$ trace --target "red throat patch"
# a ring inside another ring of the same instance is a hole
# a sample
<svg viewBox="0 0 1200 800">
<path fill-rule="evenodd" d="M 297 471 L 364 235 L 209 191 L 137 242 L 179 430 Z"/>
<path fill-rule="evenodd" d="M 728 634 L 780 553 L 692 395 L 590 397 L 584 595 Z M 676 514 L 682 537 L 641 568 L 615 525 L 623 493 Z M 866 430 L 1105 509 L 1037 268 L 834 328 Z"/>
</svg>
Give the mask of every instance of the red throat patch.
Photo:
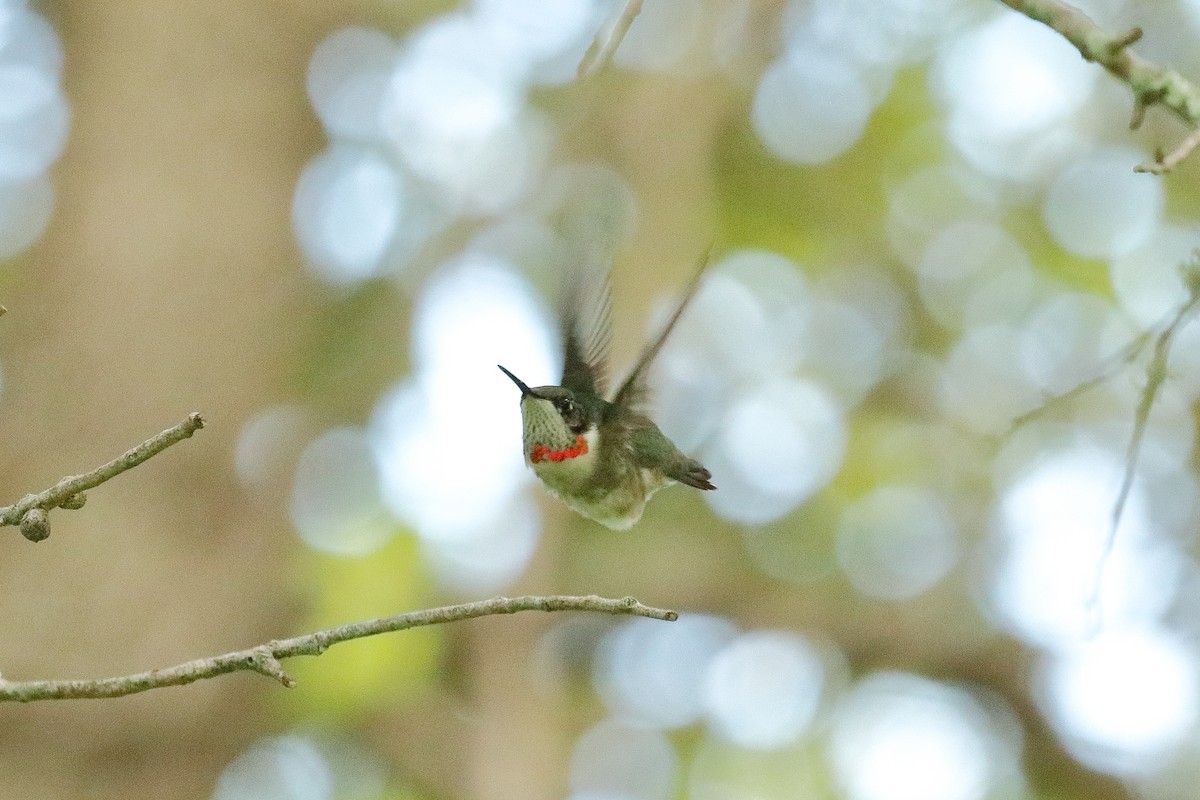
<svg viewBox="0 0 1200 800">
<path fill-rule="evenodd" d="M 559 462 L 578 457 L 587 453 L 589 449 L 585 438 L 581 433 L 577 438 L 574 446 L 558 450 L 551 450 L 543 445 L 535 445 L 530 454 L 530 461 L 535 464 L 548 460 L 554 462 Z"/>
</svg>

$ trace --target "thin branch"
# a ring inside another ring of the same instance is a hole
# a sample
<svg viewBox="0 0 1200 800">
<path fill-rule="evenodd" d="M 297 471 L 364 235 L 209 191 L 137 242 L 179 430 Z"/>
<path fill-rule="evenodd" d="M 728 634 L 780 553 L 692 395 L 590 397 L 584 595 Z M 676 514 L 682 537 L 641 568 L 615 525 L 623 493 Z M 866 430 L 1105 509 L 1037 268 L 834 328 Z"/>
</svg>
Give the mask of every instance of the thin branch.
<svg viewBox="0 0 1200 800">
<path fill-rule="evenodd" d="M 1168 367 L 1171 346 L 1178 331 L 1200 302 L 1200 263 L 1194 261 L 1184 268 L 1186 281 L 1189 287 L 1189 296 L 1176 312 L 1170 322 L 1155 340 L 1153 354 L 1147 367 L 1146 384 L 1141 393 L 1135 415 L 1135 422 L 1126 451 L 1123 480 L 1111 514 L 1110 526 L 1097 563 L 1092 592 L 1087 606 L 1098 621 L 1100 608 L 1099 603 L 1104 571 L 1115 545 L 1118 530 L 1132 487 L 1151 410 L 1169 374 Z"/>
<path fill-rule="evenodd" d="M 91 680 L 40 680 L 16 682 L 0 679 L 0 701 L 26 702 L 40 700 L 113 698 L 164 687 L 183 685 L 237 671 L 253 671 L 275 679 L 288 688 L 297 684 L 282 668 L 281 659 L 304 655 L 317 656 L 335 644 L 378 634 L 493 615 L 510 614 L 526 611 L 579 611 L 650 618 L 667 621 L 675 621 L 679 615 L 673 611 L 645 606 L 633 598 L 611 599 L 591 596 L 548 596 L 498 597 L 488 600 L 417 611 L 348 624 L 282 640 L 275 640 L 246 649 L 125 676 Z"/>
<path fill-rule="evenodd" d="M 1158 103 L 1169 109 L 1192 129 L 1200 129 L 1200 90 L 1175 71 L 1161 67 L 1137 55 L 1129 47 L 1143 35 L 1137 27 L 1119 36 L 1107 33 L 1082 11 L 1060 0 L 999 0 L 1004 4 L 1036 21 L 1046 24 L 1067 39 L 1085 59 L 1099 64 L 1131 87 L 1135 103 L 1131 128 L 1139 127 L 1147 107 Z M 1177 165 L 1197 145 L 1193 143 L 1185 149 L 1182 145 L 1170 157 L 1138 166 L 1138 171 L 1163 173 Z"/>
<path fill-rule="evenodd" d="M 576 77 L 582 80 L 589 77 L 608 63 L 640 12 L 643 4 L 643 0 L 628 0 L 608 35 L 604 36 L 603 31 L 598 33 L 581 60 Z"/>
<path fill-rule="evenodd" d="M 49 522 L 48 511 L 56 508 L 77 509 L 82 507 L 86 499 L 83 493 L 137 466 L 171 446 L 190 437 L 205 425 L 201 415 L 193 412 L 179 424 L 162 432 L 107 463 L 85 474 L 67 477 L 40 493 L 27 495 L 15 504 L 0 507 L 0 526 L 20 526 L 22 534 L 32 541 L 39 541 L 49 536 Z"/>
<path fill-rule="evenodd" d="M 1122 482 L 1110 515 L 1110 526 L 1097 561 L 1092 589 L 1087 601 L 1087 607 L 1097 626 L 1100 622 L 1099 601 L 1105 569 L 1115 545 L 1117 534 L 1136 474 L 1136 470 L 1151 411 L 1169 374 L 1170 350 L 1177 333 L 1200 304 L 1200 250 L 1196 250 L 1191 261 L 1181 267 L 1188 296 L 1163 322 L 1140 334 L 1106 361 L 1097 374 L 1066 391 L 1046 399 L 1042 405 L 1013 420 L 1010 432 L 1036 418 L 1052 408 L 1069 401 L 1111 378 L 1116 372 L 1136 359 L 1149 343 L 1153 341 L 1152 355 L 1146 368 L 1146 383 L 1140 394 L 1134 418 L 1134 426 L 1126 449 Z"/>
<path fill-rule="evenodd" d="M 1050 411 L 1069 402 L 1110 379 L 1119 371 L 1134 361 L 1151 340 L 1152 331 L 1144 331 L 1113 355 L 1105 359 L 1096 374 L 1065 391 L 1045 397 L 1042 404 L 1015 418 L 1011 424 L 1010 433 L 1020 427 Z"/>
</svg>

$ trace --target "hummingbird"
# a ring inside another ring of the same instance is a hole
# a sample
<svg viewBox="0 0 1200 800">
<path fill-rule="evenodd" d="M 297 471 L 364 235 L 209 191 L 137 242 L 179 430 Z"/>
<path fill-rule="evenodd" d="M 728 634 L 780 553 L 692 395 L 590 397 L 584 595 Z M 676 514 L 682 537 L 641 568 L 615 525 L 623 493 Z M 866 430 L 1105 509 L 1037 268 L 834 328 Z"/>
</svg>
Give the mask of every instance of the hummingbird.
<svg viewBox="0 0 1200 800">
<path fill-rule="evenodd" d="M 505 367 L 497 365 L 521 390 L 524 459 L 549 490 L 577 512 L 612 529 L 626 530 L 639 520 L 650 497 L 661 488 L 676 482 L 703 490 L 713 490 L 712 473 L 698 461 L 682 453 L 643 411 L 646 395 L 643 376 L 698 289 L 710 256 L 706 254 L 679 304 L 659 335 L 646 347 L 627 378 L 609 401 L 604 398 L 607 390 L 607 350 L 611 339 L 610 296 L 607 279 L 589 332 L 581 331 L 581 293 L 577 284 L 568 292 L 559 312 L 563 346 L 563 373 L 558 385 L 530 387 Z"/>
</svg>

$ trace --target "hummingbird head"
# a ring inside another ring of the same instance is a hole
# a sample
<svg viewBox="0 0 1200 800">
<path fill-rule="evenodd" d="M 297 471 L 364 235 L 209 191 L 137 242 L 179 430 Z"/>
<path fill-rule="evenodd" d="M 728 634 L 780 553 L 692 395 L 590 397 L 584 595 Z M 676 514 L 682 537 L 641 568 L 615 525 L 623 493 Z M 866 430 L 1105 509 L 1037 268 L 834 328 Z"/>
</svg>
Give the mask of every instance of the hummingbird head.
<svg viewBox="0 0 1200 800">
<path fill-rule="evenodd" d="M 527 459 L 534 464 L 544 461 L 558 462 L 582 455 L 588 452 L 587 440 L 589 432 L 596 427 L 598 415 L 572 391 L 560 386 L 543 386 L 531 388 L 503 366 L 497 365 L 521 390 L 524 447 Z"/>
</svg>

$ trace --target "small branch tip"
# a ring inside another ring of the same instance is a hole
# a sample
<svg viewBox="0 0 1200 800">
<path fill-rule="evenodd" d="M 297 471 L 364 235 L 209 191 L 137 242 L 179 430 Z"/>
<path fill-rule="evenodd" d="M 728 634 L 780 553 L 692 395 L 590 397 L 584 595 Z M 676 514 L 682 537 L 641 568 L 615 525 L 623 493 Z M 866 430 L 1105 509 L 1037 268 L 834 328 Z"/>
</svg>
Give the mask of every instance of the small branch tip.
<svg viewBox="0 0 1200 800">
<path fill-rule="evenodd" d="M 1139 97 L 1135 97 L 1129 127 L 1130 131 L 1137 131 L 1144 123 L 1147 107 L 1146 103 Z"/>
<path fill-rule="evenodd" d="M 1164 154 L 1161 148 L 1156 149 L 1154 160 L 1140 164 L 1134 168 L 1135 172 L 1160 175 L 1168 173 L 1189 157 L 1194 150 L 1200 145 L 1200 126 L 1191 132 L 1170 154 Z"/>
<path fill-rule="evenodd" d="M 48 510 L 61 507 L 74 510 L 82 507 L 86 501 L 85 491 L 96 487 L 137 466 L 171 446 L 192 436 L 195 431 L 204 427 L 204 421 L 200 414 L 193 412 L 182 422 L 152 437 L 103 465 L 83 474 L 65 477 L 53 486 L 39 493 L 27 495 L 15 504 L 0 507 L 0 526 L 19 526 L 24 536 L 31 541 L 41 541 L 49 536 Z"/>
<path fill-rule="evenodd" d="M 280 682 L 284 687 L 293 688 L 297 682 L 285 671 L 281 662 L 273 653 L 263 649 L 256 649 L 247 660 L 247 664 L 251 669 Z"/>
<path fill-rule="evenodd" d="M 1110 48 L 1113 55 L 1114 55 L 1127 48 L 1138 41 L 1143 37 L 1144 33 L 1140 27 L 1135 26 L 1115 39 Z"/>
</svg>

